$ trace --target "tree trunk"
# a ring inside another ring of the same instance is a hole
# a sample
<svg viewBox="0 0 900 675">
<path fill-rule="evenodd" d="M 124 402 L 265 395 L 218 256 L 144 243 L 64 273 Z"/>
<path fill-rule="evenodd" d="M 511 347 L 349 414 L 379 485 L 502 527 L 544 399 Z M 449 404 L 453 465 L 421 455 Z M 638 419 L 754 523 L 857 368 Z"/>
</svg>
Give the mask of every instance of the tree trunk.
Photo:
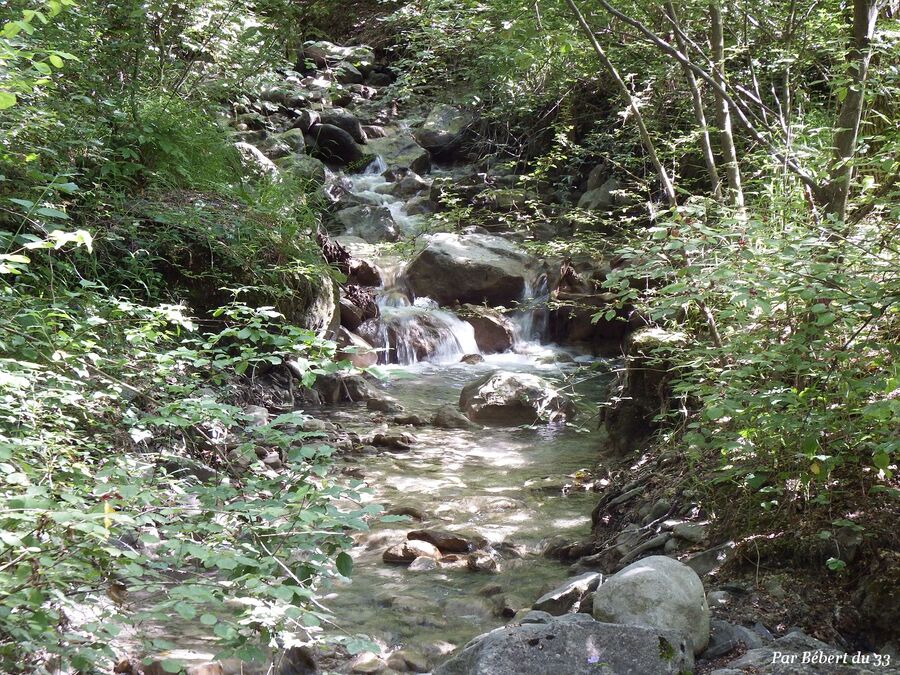
<svg viewBox="0 0 900 675">
<path fill-rule="evenodd" d="M 702 97 L 697 80 L 692 70 L 688 66 L 681 64 L 689 89 L 691 93 L 695 118 L 701 134 L 700 143 L 710 182 L 712 193 L 717 201 L 721 201 L 722 197 L 721 184 L 712 148 Z M 681 31 L 676 12 L 672 2 L 668 0 L 665 6 L 666 11 L 675 29 L 675 36 L 679 50 L 683 53 L 687 53 L 687 48 L 681 35 Z"/>
<path fill-rule="evenodd" d="M 677 202 L 674 187 L 665 168 L 660 161 L 642 115 L 630 91 L 619 73 L 602 48 L 580 10 L 573 0 L 566 0 L 601 61 L 612 76 L 625 99 L 628 103 L 637 123 L 642 143 L 658 176 L 670 207 L 677 207 Z"/>
<path fill-rule="evenodd" d="M 833 134 L 833 148 L 834 156 L 828 184 L 823 191 L 825 213 L 834 216 L 837 221 L 845 220 L 852 172 L 852 160 L 855 154 L 860 124 L 864 107 L 866 79 L 872 54 L 871 45 L 879 9 L 879 0 L 853 0 L 853 24 L 851 44 L 848 54 L 851 80 L 837 117 Z"/>
<path fill-rule="evenodd" d="M 728 199 L 730 203 L 740 209 L 744 209 L 744 197 L 742 188 L 740 171 L 733 136 L 729 102 L 716 90 L 715 94 L 717 122 L 719 128 L 720 144 L 724 158 L 726 175 L 729 188 Z M 710 38 L 714 68 L 713 77 L 723 91 L 726 87 L 725 78 L 724 33 L 721 10 L 718 2 L 710 2 Z"/>
</svg>

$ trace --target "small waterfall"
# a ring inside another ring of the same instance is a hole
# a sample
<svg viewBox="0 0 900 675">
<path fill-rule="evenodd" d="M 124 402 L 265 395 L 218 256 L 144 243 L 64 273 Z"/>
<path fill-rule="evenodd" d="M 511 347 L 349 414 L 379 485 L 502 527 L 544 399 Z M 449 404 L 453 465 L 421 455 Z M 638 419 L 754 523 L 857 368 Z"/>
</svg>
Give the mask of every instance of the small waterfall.
<svg viewBox="0 0 900 675">
<path fill-rule="evenodd" d="M 518 309 L 511 318 L 515 328 L 515 342 L 517 346 L 533 342 L 541 342 L 548 332 L 549 318 L 548 300 L 550 295 L 549 288 L 549 282 L 546 274 L 542 274 L 535 280 L 526 280 L 525 285 Z"/>
</svg>

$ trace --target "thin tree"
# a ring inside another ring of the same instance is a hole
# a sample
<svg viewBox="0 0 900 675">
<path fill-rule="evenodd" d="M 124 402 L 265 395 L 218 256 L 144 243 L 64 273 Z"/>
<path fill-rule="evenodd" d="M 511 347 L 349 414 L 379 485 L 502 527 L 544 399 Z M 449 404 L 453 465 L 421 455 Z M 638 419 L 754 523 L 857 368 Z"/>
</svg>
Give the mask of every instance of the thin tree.
<svg viewBox="0 0 900 675">
<path fill-rule="evenodd" d="M 744 208 L 744 199 L 739 164 L 733 136 L 730 107 L 728 102 L 719 92 L 726 88 L 725 70 L 724 31 L 721 9 L 718 2 L 709 3 L 710 21 L 710 41 L 714 66 L 713 76 L 720 87 L 715 91 L 716 113 L 720 143 L 728 185 L 728 202 L 740 209 Z"/>
<path fill-rule="evenodd" d="M 674 186 L 665 168 L 659 158 L 652 140 L 636 101 L 630 90 L 600 44 L 583 15 L 573 0 L 565 0 L 576 18 L 602 63 L 612 76 L 622 95 L 628 103 L 639 130 L 641 141 L 658 176 L 670 207 L 675 207 L 677 203 Z"/>
</svg>

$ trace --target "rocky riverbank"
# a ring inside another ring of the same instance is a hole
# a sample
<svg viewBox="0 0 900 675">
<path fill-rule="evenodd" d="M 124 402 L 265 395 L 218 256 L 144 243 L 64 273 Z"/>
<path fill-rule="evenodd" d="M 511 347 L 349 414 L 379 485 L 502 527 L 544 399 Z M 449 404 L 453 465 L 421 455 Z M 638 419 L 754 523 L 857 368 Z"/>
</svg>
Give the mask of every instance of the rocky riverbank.
<svg viewBox="0 0 900 675">
<path fill-rule="evenodd" d="M 474 149 L 471 113 L 442 101 L 420 110 L 401 110 L 390 94 L 394 73 L 368 46 L 343 47 L 320 42 L 307 44 L 294 71 L 266 78 L 227 112 L 243 160 L 259 172 L 318 183 L 330 215 L 318 237 L 325 255 L 347 278 L 324 286 L 307 318 L 309 325 L 338 340 L 344 356 L 360 370 L 381 364 L 383 378 L 357 374 L 323 376 L 298 399 L 289 367 L 270 371 L 258 386 L 259 415 L 300 408 L 313 418 L 309 427 L 341 452 L 335 468 L 371 491 L 365 499 L 385 505 L 388 517 L 357 537 L 353 579 L 324 598 L 341 629 L 374 640 L 378 653 L 290 650 L 280 666 L 282 675 L 330 670 L 360 673 L 429 672 L 452 674 L 559 673 L 886 673 L 887 668 L 842 663 L 826 671 L 803 654 L 834 660 L 860 646 L 886 657 L 897 655 L 886 616 L 896 616 L 896 589 L 868 589 L 857 604 L 874 626 L 868 641 L 842 633 L 840 620 L 822 620 L 804 598 L 805 617 L 792 606 L 800 597 L 789 576 L 758 567 L 748 575 L 746 561 L 753 543 L 732 540 L 712 520 L 704 499 L 681 480 L 692 468 L 681 459 L 647 443 L 672 395 L 660 350 L 686 337 L 643 327 L 640 315 L 609 307 L 600 285 L 617 260 L 551 259 L 533 254 L 528 245 L 575 226 L 561 218 L 555 193 L 521 188 L 517 177 Z M 600 210 L 630 207 L 616 178 L 598 168 L 589 175 L 578 206 Z M 461 203 L 478 215 L 478 227 L 461 223 L 452 231 L 434 217 Z M 510 214 L 523 209 L 545 216 L 544 224 L 525 232 L 511 226 Z M 232 663 L 189 668 L 194 675 L 238 672 Z M 839 545 L 859 546 L 848 530 Z M 597 424 L 596 405 L 612 401 Z M 280 457 L 259 458 L 276 471 Z"/>
</svg>

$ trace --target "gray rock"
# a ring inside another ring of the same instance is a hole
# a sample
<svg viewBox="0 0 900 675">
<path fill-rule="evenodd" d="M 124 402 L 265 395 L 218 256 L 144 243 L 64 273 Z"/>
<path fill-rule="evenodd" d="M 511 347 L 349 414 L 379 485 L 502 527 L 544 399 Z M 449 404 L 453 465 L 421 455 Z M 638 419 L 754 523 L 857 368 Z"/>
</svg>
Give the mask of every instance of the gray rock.
<svg viewBox="0 0 900 675">
<path fill-rule="evenodd" d="M 424 556 L 419 556 L 411 562 L 408 568 L 411 571 L 431 571 L 436 569 L 440 566 L 437 561 L 430 557 Z"/>
<path fill-rule="evenodd" d="M 684 564 L 664 556 L 652 556 L 631 564 L 607 579 L 594 593 L 593 616 L 601 621 L 648 626 L 677 633 L 686 637 L 692 643 L 693 653 L 698 654 L 705 649 L 709 640 L 710 615 L 702 583 L 696 573 Z"/>
<path fill-rule="evenodd" d="M 321 123 L 335 126 L 340 128 L 347 132 L 357 143 L 366 143 L 367 139 L 360 122 L 353 114 L 342 108 L 332 108 L 321 111 L 319 114 Z"/>
<path fill-rule="evenodd" d="M 329 124 L 320 123 L 314 126 L 309 130 L 309 135 L 314 144 L 311 149 L 313 154 L 327 163 L 345 165 L 359 164 L 363 159 L 364 154 L 350 133 L 339 127 Z"/>
<path fill-rule="evenodd" d="M 431 160 L 427 151 L 419 145 L 412 136 L 404 134 L 396 134 L 380 138 L 374 138 L 369 141 L 367 147 L 369 151 L 381 157 L 389 169 L 398 169 L 407 168 L 419 174 L 427 173 L 431 166 Z"/>
<path fill-rule="evenodd" d="M 706 539 L 706 525 L 691 523 L 680 523 L 674 526 L 673 531 L 674 536 L 680 539 L 693 543 L 698 543 Z"/>
<path fill-rule="evenodd" d="M 346 235 L 357 236 L 371 244 L 397 241 L 400 235 L 399 231 L 389 209 L 381 206 L 361 205 L 343 209 L 335 214 L 336 219 L 344 226 Z"/>
<path fill-rule="evenodd" d="M 368 410 L 387 413 L 398 413 L 404 410 L 403 406 L 397 401 L 391 397 L 385 394 L 380 393 L 369 398 L 366 406 Z"/>
<path fill-rule="evenodd" d="M 602 582 L 603 577 L 600 573 L 588 572 L 570 579 L 564 584 L 541 596 L 532 606 L 534 610 L 544 611 L 555 616 L 565 614 L 571 611 L 579 611 L 581 602 L 587 594 L 594 591 Z"/>
<path fill-rule="evenodd" d="M 409 264 L 406 273 L 407 283 L 417 297 L 430 297 L 443 306 L 456 302 L 465 303 L 499 305 L 520 300 L 527 279 L 531 276 L 527 268 L 530 258 L 513 244 L 501 237 L 474 234 L 464 235 L 441 233 L 427 237 L 423 246 Z"/>
<path fill-rule="evenodd" d="M 512 347 L 514 339 L 514 327 L 511 321 L 498 311 L 481 305 L 466 304 L 458 314 L 465 320 L 472 325 L 474 329 L 476 342 L 482 353 L 487 354 L 505 352 Z"/>
<path fill-rule="evenodd" d="M 433 426 L 446 429 L 473 429 L 478 427 L 474 423 L 462 414 L 452 405 L 444 405 L 435 414 L 431 422 Z"/>
<path fill-rule="evenodd" d="M 325 183 L 327 174 L 325 164 L 320 160 L 309 155 L 295 153 L 280 159 L 275 164 L 281 172 L 294 177 L 304 182 L 310 182 L 321 186 Z"/>
<path fill-rule="evenodd" d="M 483 376 L 465 385 L 461 392 L 459 405 L 469 419 L 479 423 L 497 425 L 517 425 L 549 422 L 559 419 L 570 419 L 574 417 L 575 407 L 571 400 L 542 378 L 531 374 L 500 371 Z"/>
<path fill-rule="evenodd" d="M 278 169 L 274 162 L 265 155 L 259 148 L 244 142 L 239 142 L 234 144 L 239 154 L 242 167 L 245 172 L 254 176 L 262 177 L 264 176 L 275 177 L 278 173 Z"/>
<path fill-rule="evenodd" d="M 728 663 L 726 667 L 741 673 L 750 672 L 764 672 L 768 675 L 820 675 L 824 673 L 839 675 L 874 675 L 892 672 L 896 673 L 898 669 L 888 669 L 875 667 L 870 659 L 869 664 L 855 665 L 851 663 L 844 665 L 843 660 L 845 652 L 806 635 L 799 631 L 794 631 L 776 640 L 769 646 L 750 649 L 736 660 Z M 853 655 L 847 655 L 848 663 Z"/>
<path fill-rule="evenodd" d="M 403 649 L 395 652 L 390 655 L 387 660 L 387 665 L 394 670 L 400 672 L 404 672 L 425 673 L 430 671 L 430 664 L 426 656 L 410 649 Z"/>
<path fill-rule="evenodd" d="M 434 560 L 440 560 L 441 556 L 440 550 L 435 546 L 427 542 L 419 540 L 408 540 L 391 547 L 385 551 L 382 557 L 384 562 L 406 564 L 412 563 L 416 558 L 423 557 L 430 558 Z"/>
<path fill-rule="evenodd" d="M 472 120 L 470 115 L 452 106 L 445 104 L 438 104 L 432 108 L 423 124 L 415 133 L 415 137 L 420 145 L 436 155 L 446 155 L 459 148 L 465 137 L 465 133 Z"/>
<path fill-rule="evenodd" d="M 725 655 L 742 645 L 749 649 L 759 648 L 763 646 L 762 640 L 755 632 L 748 628 L 717 619 L 711 619 L 710 624 L 710 639 L 707 647 L 703 654 L 703 659 L 712 660 Z"/>
<path fill-rule="evenodd" d="M 622 201 L 613 193 L 620 189 L 620 183 L 614 178 L 610 178 L 599 187 L 584 193 L 579 200 L 577 207 L 590 210 L 607 210 L 612 208 L 617 205 L 617 201 Z"/>
<path fill-rule="evenodd" d="M 732 555 L 735 544 L 731 541 L 720 545 L 689 557 L 683 561 L 700 576 L 705 576 L 719 569 Z"/>
<path fill-rule="evenodd" d="M 434 671 L 435 675 L 627 675 L 674 675 L 691 671 L 694 659 L 686 640 L 674 634 L 642 627 L 600 623 L 592 620 L 589 615 L 573 614 L 540 623 L 527 623 L 499 628 L 473 641 Z"/>
<path fill-rule="evenodd" d="M 670 533 L 665 532 L 657 535 L 640 544 L 627 552 L 618 562 L 622 565 L 626 565 L 630 563 L 646 552 L 662 547 L 667 543 L 671 537 Z"/>
</svg>

